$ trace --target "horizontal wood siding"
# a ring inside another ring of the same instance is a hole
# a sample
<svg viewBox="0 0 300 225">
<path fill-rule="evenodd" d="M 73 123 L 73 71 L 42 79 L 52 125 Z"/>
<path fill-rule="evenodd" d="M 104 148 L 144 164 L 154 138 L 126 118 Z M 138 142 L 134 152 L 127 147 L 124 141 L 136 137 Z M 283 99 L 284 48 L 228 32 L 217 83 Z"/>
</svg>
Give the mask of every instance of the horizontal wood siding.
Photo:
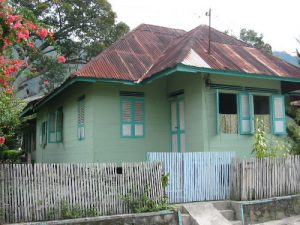
<svg viewBox="0 0 300 225">
<path fill-rule="evenodd" d="M 117 174 L 117 164 L 9 164 L 0 164 L 0 209 L 3 214 L 4 222 L 9 223 L 33 221 L 41 221 L 61 218 L 61 213 L 62 205 L 65 204 L 69 207 L 76 207 L 87 212 L 92 210 L 97 212 L 98 215 L 105 215 L 126 213 L 130 212 L 128 208 L 121 199 L 126 193 L 132 193 L 134 197 L 141 195 L 146 188 L 150 188 L 149 197 L 156 201 L 161 199 L 163 195 L 161 182 L 162 172 L 162 166 L 160 162 L 146 163 L 122 163 L 122 174 Z"/>
</svg>

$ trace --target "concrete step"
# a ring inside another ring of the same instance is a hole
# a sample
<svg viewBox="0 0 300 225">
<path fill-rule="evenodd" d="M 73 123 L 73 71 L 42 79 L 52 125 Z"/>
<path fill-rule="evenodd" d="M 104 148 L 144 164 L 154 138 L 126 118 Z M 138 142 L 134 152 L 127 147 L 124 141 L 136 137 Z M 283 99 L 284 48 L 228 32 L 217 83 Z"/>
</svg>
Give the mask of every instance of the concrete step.
<svg viewBox="0 0 300 225">
<path fill-rule="evenodd" d="M 233 220 L 235 221 L 231 221 L 231 224 L 234 225 L 242 225 L 242 221 L 238 220 Z"/>
<path fill-rule="evenodd" d="M 191 225 L 191 219 L 189 214 L 181 214 L 182 220 L 182 225 Z"/>
<path fill-rule="evenodd" d="M 214 202 L 213 204 L 216 209 L 221 210 L 229 209 L 230 207 L 230 202 L 228 201 L 216 201 L 218 202 Z"/>
<path fill-rule="evenodd" d="M 233 221 L 234 219 L 234 211 L 230 209 L 226 209 L 222 210 L 219 210 L 220 213 L 228 220 Z"/>
</svg>

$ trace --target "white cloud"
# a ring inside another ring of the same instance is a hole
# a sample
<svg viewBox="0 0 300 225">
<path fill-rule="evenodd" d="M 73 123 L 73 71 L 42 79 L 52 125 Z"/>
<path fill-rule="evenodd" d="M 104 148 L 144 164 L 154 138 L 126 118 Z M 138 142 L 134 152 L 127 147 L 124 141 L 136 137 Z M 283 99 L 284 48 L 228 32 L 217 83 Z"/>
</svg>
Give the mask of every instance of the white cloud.
<svg viewBox="0 0 300 225">
<path fill-rule="evenodd" d="M 240 28 L 244 28 L 253 29 L 259 33 L 263 33 L 265 37 L 265 41 L 269 43 L 273 46 L 273 50 L 283 50 L 293 54 L 296 48 L 300 48 L 300 44 L 296 42 L 295 38 L 300 37 L 300 21 L 299 17 L 300 0 L 273 1 L 253 0 L 249 1 L 241 0 L 153 0 L 108 0 L 112 4 L 113 10 L 118 14 L 118 20 L 125 21 L 132 29 L 142 23 L 146 23 L 170 27 L 183 29 L 187 31 L 201 24 L 208 24 L 208 19 L 204 14 L 211 6 L 212 10 L 212 26 L 221 31 L 227 30 L 231 30 L 237 35 L 239 32 Z"/>
</svg>

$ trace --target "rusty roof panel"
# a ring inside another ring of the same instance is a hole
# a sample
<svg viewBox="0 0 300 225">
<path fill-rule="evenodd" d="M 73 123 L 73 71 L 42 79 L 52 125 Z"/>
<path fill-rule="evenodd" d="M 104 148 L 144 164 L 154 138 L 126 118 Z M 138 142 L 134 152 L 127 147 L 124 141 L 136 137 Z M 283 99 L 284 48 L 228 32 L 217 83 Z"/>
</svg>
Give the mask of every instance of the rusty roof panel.
<svg viewBox="0 0 300 225">
<path fill-rule="evenodd" d="M 263 52 L 255 48 L 250 45 L 216 30 L 212 28 L 211 31 L 211 50 L 209 55 L 208 51 L 208 27 L 202 25 L 176 39 L 165 51 L 161 57 L 157 60 L 147 74 L 146 74 L 139 80 L 142 80 L 150 77 L 154 74 L 165 69 L 170 68 L 183 61 L 191 66 L 193 58 L 190 62 L 187 62 L 190 49 L 198 53 L 199 57 L 209 65 L 209 68 L 226 70 L 230 70 L 249 73 L 283 76 L 290 77 L 288 76 L 299 77 L 300 75 L 300 68 L 289 64 L 273 56 Z M 194 66 L 198 66 L 196 62 Z"/>
<path fill-rule="evenodd" d="M 207 25 L 202 25 L 188 32 L 181 30 L 144 24 L 142 24 L 108 48 L 80 69 L 73 74 L 73 76 L 83 76 L 103 78 L 118 79 L 134 81 L 146 79 L 159 72 L 165 69 L 173 67 L 180 63 L 184 63 L 188 65 L 201 66 L 214 69 L 230 70 L 248 73 L 283 76 L 284 77 L 295 77 L 300 78 L 300 68 L 299 68 L 271 55 L 265 53 L 242 41 L 211 28 L 211 50 L 209 55 L 208 50 L 208 35 L 209 29 Z"/>
<path fill-rule="evenodd" d="M 131 81 L 137 80 L 148 71 L 155 61 L 162 53 L 172 41 L 174 39 L 184 33 L 185 31 L 173 29 L 143 24 L 119 40 L 73 74 L 73 76 L 82 76 L 102 78 L 132 80 Z"/>
</svg>

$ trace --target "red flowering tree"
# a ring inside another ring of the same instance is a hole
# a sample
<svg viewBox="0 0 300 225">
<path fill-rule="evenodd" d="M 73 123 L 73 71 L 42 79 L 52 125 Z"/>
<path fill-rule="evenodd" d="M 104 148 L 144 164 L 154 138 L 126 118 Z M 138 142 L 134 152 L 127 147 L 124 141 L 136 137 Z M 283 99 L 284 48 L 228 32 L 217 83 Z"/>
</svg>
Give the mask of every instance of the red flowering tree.
<svg viewBox="0 0 300 225">
<path fill-rule="evenodd" d="M 31 70 L 35 70 L 30 64 L 34 59 L 30 56 L 35 54 L 31 54 L 37 52 L 36 43 L 37 39 L 47 42 L 51 42 L 51 46 L 55 46 L 53 34 L 43 27 L 35 17 L 27 11 L 17 10 L 8 5 L 5 0 L 0 0 L 0 106 L 3 106 L 0 115 L 0 146 L 4 144 L 5 140 L 3 136 L 8 135 L 6 131 L 10 131 L 10 136 L 13 132 L 8 126 L 14 127 L 17 125 L 8 123 L 5 121 L 16 121 L 13 123 L 17 123 L 17 120 L 12 120 L 12 118 L 6 118 L 12 116 L 18 116 L 17 112 L 14 114 L 10 113 L 11 107 L 10 102 L 17 102 L 13 95 L 12 83 L 21 71 L 29 67 Z M 65 60 L 63 56 L 59 56 L 58 61 L 63 63 Z M 14 105 L 13 108 L 17 108 Z"/>
<path fill-rule="evenodd" d="M 30 64 L 29 54 L 38 50 L 35 48 L 37 37 L 54 45 L 53 33 L 48 31 L 46 28 L 42 27 L 36 19 L 32 15 L 27 13 L 20 14 L 6 3 L 4 0 L 0 0 L 0 88 L 10 94 L 12 91 L 11 85 L 13 80 L 16 78 L 16 74 L 20 74 L 19 71 L 29 66 Z M 62 61 L 63 56 L 60 56 L 59 61 L 63 62 Z M 16 53 L 18 56 L 22 56 L 16 59 Z M 15 48 L 17 52 L 14 52 Z"/>
</svg>

